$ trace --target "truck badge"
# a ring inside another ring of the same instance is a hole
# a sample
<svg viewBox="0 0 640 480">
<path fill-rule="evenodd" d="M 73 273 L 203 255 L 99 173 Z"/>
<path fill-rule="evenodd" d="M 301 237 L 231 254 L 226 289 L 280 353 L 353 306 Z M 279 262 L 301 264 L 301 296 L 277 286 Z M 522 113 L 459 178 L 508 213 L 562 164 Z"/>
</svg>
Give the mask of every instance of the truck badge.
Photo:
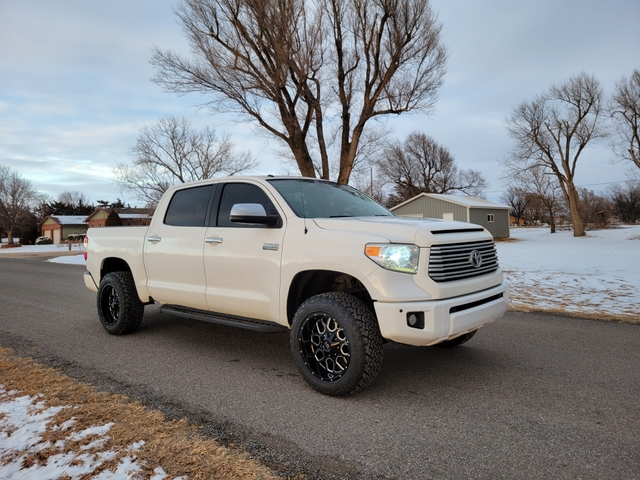
<svg viewBox="0 0 640 480">
<path fill-rule="evenodd" d="M 482 264 L 482 256 L 481 252 L 477 250 L 473 250 L 470 254 L 469 260 L 472 265 L 476 268 L 479 268 Z"/>
</svg>

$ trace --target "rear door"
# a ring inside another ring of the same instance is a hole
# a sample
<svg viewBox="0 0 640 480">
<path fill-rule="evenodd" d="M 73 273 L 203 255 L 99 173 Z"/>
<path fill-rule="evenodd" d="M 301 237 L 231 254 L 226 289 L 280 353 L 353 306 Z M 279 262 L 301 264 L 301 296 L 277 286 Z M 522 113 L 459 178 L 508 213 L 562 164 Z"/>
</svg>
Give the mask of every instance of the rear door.
<svg viewBox="0 0 640 480">
<path fill-rule="evenodd" d="M 249 318 L 278 322 L 279 316 L 280 280 L 282 250 L 282 245 L 285 229 L 283 222 L 283 214 L 275 207 L 275 203 L 268 192 L 258 184 L 247 182 L 234 182 L 225 184 L 217 196 L 216 220 L 206 232 L 206 243 L 204 253 L 205 272 L 207 280 L 206 298 L 210 311 Z M 281 218 L 276 226 L 270 227 L 263 225 L 234 223 L 230 221 L 230 213 L 232 206 L 241 203 L 257 203 L 263 206 L 267 214 L 278 214 Z"/>
<path fill-rule="evenodd" d="M 165 304 L 179 305 L 197 309 L 207 310 L 207 302 L 205 296 L 206 284 L 203 255 L 211 202 L 216 185 L 205 185 L 178 190 L 174 194 L 166 211 L 165 218 L 154 221 L 148 231 L 145 243 L 145 265 L 147 272 L 149 292 L 155 300 Z"/>
</svg>

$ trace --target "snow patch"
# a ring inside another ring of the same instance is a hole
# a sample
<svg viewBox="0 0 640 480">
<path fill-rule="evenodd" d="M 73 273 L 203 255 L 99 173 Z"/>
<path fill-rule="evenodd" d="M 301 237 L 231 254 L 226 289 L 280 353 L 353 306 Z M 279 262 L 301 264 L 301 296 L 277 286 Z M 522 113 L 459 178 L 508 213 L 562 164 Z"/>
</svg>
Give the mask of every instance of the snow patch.
<svg viewBox="0 0 640 480">
<path fill-rule="evenodd" d="M 586 237 L 574 237 L 570 231 L 560 231 L 552 235 L 547 228 L 511 228 L 511 237 L 514 241 L 497 243 L 499 262 L 510 288 L 510 303 L 513 307 L 537 310 L 559 310 L 567 312 L 624 317 L 638 317 L 640 292 L 640 226 L 628 226 L 588 232 Z"/>
<path fill-rule="evenodd" d="M 133 454 L 119 458 L 115 471 L 105 470 L 94 476 L 93 473 L 103 465 L 118 458 L 117 452 L 103 449 L 110 438 L 106 435 L 114 424 L 110 423 L 87 428 L 79 432 L 72 432 L 62 440 L 55 443 L 43 442 L 43 436 L 49 429 L 55 431 L 67 431 L 76 421 L 70 420 L 60 425 L 52 424 L 56 415 L 69 406 L 46 407 L 40 396 L 21 395 L 16 391 L 6 391 L 5 387 L 0 384 L 0 478 L 49 480 L 64 478 L 78 479 L 91 475 L 91 478 L 106 480 L 120 480 L 141 478 L 142 465 Z M 79 442 L 89 437 L 96 437 L 90 444 L 80 446 L 78 451 L 66 451 L 68 442 Z M 28 462 L 30 458 L 36 457 L 39 452 L 54 449 L 57 453 L 47 455 L 45 462 Z M 168 476 L 159 466 L 151 479 L 163 480 Z M 145 444 L 142 440 L 129 446 L 126 451 L 135 452 Z M 179 477 L 175 480 L 183 480 L 187 477 Z"/>
</svg>

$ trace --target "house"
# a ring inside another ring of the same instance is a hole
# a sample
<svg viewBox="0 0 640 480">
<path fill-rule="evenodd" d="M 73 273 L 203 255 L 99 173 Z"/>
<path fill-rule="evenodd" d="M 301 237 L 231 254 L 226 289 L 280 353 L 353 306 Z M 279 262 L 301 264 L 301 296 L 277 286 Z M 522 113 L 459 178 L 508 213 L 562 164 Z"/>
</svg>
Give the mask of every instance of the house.
<svg viewBox="0 0 640 480">
<path fill-rule="evenodd" d="M 66 240 L 67 236 L 73 234 L 86 234 L 87 228 L 88 228 L 84 216 L 60 215 L 50 215 L 45 218 L 40 225 L 41 235 L 49 237 L 54 244 L 59 244 Z"/>
<path fill-rule="evenodd" d="M 509 217 L 509 221 L 511 226 L 524 226 L 525 224 L 525 220 L 521 218 L 519 219 L 515 219 L 517 218 L 513 215 L 510 215 Z"/>
<path fill-rule="evenodd" d="M 499 238 L 509 237 L 509 212 L 511 207 L 490 202 L 486 200 L 469 196 L 461 196 L 442 194 L 422 193 L 392 208 L 392 212 L 399 216 L 439 218 L 447 220 L 453 220 L 477 224 L 486 228 L 494 237 Z"/>
<path fill-rule="evenodd" d="M 153 210 L 141 208 L 114 208 L 122 221 L 123 226 L 142 226 L 149 225 L 152 217 Z M 109 214 L 110 209 L 98 207 L 85 219 L 89 228 L 100 227 L 104 227 L 107 218 Z"/>
</svg>

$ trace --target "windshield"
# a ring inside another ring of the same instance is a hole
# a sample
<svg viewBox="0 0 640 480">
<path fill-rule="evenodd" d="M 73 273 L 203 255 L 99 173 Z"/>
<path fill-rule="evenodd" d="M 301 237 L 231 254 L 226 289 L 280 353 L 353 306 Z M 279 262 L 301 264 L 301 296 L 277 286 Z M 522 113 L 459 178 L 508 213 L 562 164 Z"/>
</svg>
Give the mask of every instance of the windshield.
<svg viewBox="0 0 640 480">
<path fill-rule="evenodd" d="M 319 180 L 280 179 L 276 180 L 270 180 L 270 184 L 279 192 L 299 218 L 327 218 L 373 216 L 393 216 L 393 214 L 376 202 L 359 191 L 349 186 Z"/>
</svg>

